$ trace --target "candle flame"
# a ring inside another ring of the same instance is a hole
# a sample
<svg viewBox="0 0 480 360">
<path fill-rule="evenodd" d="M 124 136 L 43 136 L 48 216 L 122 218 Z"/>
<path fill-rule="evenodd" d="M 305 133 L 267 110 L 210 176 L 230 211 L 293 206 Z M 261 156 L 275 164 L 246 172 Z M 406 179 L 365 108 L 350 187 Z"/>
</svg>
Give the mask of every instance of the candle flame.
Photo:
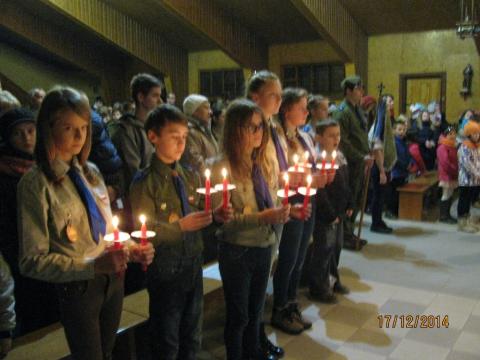
<svg viewBox="0 0 480 360">
<path fill-rule="evenodd" d="M 307 182 L 308 186 L 310 186 L 312 182 L 312 177 L 313 176 L 309 175 L 307 177 Z"/>
<path fill-rule="evenodd" d="M 227 177 L 227 172 L 226 168 L 222 168 L 221 173 L 224 179 Z"/>
<path fill-rule="evenodd" d="M 293 156 L 293 160 L 295 164 L 297 164 L 299 160 L 299 158 L 297 154 L 294 154 Z"/>
<path fill-rule="evenodd" d="M 335 149 L 332 153 L 332 158 L 335 159 L 337 155 L 337 153 Z"/>
<path fill-rule="evenodd" d="M 304 156 L 306 160 L 308 160 L 310 156 L 310 155 L 309 151 L 305 151 Z"/>
<path fill-rule="evenodd" d="M 210 169 L 206 169 L 205 172 L 205 176 L 208 180 L 210 178 L 211 174 L 211 173 Z"/>
<path fill-rule="evenodd" d="M 139 219 L 142 224 L 142 225 L 146 223 L 146 216 L 143 214 L 142 213 L 139 217 Z"/>
<path fill-rule="evenodd" d="M 112 220 L 112 224 L 115 229 L 117 229 L 119 224 L 119 220 L 118 216 L 113 216 Z"/>
<path fill-rule="evenodd" d="M 325 159 L 327 155 L 326 151 L 324 149 L 321 154 L 322 158 Z"/>
<path fill-rule="evenodd" d="M 287 183 L 289 182 L 289 177 L 288 173 L 284 173 L 283 178 L 286 184 Z"/>
</svg>

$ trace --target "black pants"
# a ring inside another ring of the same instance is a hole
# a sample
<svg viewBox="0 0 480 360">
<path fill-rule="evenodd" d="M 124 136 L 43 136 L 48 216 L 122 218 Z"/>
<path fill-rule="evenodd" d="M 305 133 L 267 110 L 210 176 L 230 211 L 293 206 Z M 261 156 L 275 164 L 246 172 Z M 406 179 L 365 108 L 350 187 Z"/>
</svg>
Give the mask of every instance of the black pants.
<svg viewBox="0 0 480 360">
<path fill-rule="evenodd" d="M 338 268 L 341 250 L 343 245 L 343 224 L 341 222 L 337 224 L 322 224 L 316 227 L 314 234 L 312 248 L 309 265 L 309 271 L 308 275 L 309 281 L 309 288 L 312 293 L 319 294 L 324 294 L 330 291 L 330 275 L 334 276 L 340 283 Z"/>
<path fill-rule="evenodd" d="M 464 217 L 469 215 L 471 206 L 476 200 L 479 194 L 480 190 L 480 186 L 473 186 L 469 187 L 463 186 L 459 186 L 459 197 L 457 210 L 459 218 Z"/>
<path fill-rule="evenodd" d="M 372 226 L 377 226 L 383 224 L 382 215 L 383 209 L 385 201 L 385 196 L 387 185 L 385 184 L 380 184 L 380 172 L 378 166 L 374 164 L 371 171 L 371 178 L 373 190 L 372 195 L 372 203 L 371 207 L 372 215 Z"/>
<path fill-rule="evenodd" d="M 364 185 L 365 173 L 364 175 L 365 167 L 363 162 L 358 163 L 348 163 L 349 178 L 349 182 L 353 204 L 353 213 L 351 217 L 347 219 L 343 222 L 344 230 L 344 236 L 345 242 L 351 242 L 354 234 L 355 222 L 357 216 L 362 206 L 362 194 Z"/>
<path fill-rule="evenodd" d="M 123 284 L 123 278 L 115 274 L 109 275 L 100 275 L 96 274 L 94 279 L 87 281 L 76 281 L 56 285 L 60 309 L 61 322 L 63 326 L 71 353 L 73 359 L 84 360 L 104 360 L 111 359 L 122 309 L 124 289 Z"/>
<path fill-rule="evenodd" d="M 399 193 L 397 189 L 402 186 L 407 182 L 407 178 L 397 178 L 391 179 L 388 185 L 386 193 L 386 200 L 387 208 L 389 212 L 397 216 L 398 216 L 399 204 Z"/>
<path fill-rule="evenodd" d="M 222 279 L 226 306 L 226 323 L 224 331 L 225 346 L 228 360 L 238 360 L 248 358 L 257 358 L 260 354 L 260 324 L 262 320 L 265 297 L 270 268 L 271 254 L 271 248 L 247 247 L 235 245 L 224 242 L 219 242 L 219 266 Z"/>
<path fill-rule="evenodd" d="M 203 286 L 202 261 L 199 257 L 183 263 L 171 280 L 167 281 L 148 281 L 147 287 L 150 299 L 149 305 L 152 348 L 154 355 L 154 359 L 177 360 L 195 360 L 201 347 L 201 336 L 203 305 Z"/>
</svg>

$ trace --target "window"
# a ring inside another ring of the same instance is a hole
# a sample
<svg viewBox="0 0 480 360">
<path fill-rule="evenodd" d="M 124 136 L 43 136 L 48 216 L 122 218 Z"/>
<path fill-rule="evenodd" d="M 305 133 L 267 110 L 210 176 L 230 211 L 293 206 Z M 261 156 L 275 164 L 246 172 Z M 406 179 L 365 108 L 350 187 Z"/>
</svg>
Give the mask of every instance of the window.
<svg viewBox="0 0 480 360">
<path fill-rule="evenodd" d="M 244 93 L 244 80 L 243 71 L 240 69 L 233 69 L 229 70 L 224 70 L 200 71 L 200 93 L 210 98 L 219 97 L 227 99 L 233 99 L 242 96 Z"/>
<path fill-rule="evenodd" d="M 334 98 L 343 96 L 343 92 L 340 85 L 345 76 L 344 64 L 338 63 L 329 63 L 325 64 L 313 64 L 287 65 L 283 66 L 283 87 L 300 87 L 304 88 L 311 93 L 320 94 Z"/>
</svg>

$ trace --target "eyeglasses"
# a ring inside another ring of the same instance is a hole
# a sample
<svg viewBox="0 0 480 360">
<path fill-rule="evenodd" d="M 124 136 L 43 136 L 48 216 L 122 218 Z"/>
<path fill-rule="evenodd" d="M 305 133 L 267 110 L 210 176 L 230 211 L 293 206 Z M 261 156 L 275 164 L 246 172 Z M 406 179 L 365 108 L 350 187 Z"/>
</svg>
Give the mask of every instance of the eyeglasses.
<svg viewBox="0 0 480 360">
<path fill-rule="evenodd" d="M 264 125 L 265 124 L 261 123 L 258 125 L 254 125 L 252 124 L 244 126 L 244 127 L 249 133 L 254 134 L 261 130 L 263 131 L 264 129 Z"/>
</svg>

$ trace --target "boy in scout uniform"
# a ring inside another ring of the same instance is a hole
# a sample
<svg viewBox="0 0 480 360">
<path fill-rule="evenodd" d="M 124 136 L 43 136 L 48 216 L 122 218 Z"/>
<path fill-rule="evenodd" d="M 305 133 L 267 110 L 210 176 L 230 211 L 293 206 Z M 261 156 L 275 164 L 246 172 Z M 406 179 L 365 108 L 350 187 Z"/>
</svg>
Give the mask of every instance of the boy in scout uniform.
<svg viewBox="0 0 480 360">
<path fill-rule="evenodd" d="M 151 112 L 145 124 L 145 128 L 149 141 L 156 147 L 150 166 L 140 172 L 133 181 L 130 194 L 133 212 L 137 219 L 141 213 L 146 215 L 148 227 L 156 232 L 156 236 L 151 239 L 158 252 L 147 272 L 147 287 L 150 298 L 150 319 L 153 349 L 156 359 L 195 359 L 201 346 L 201 319 L 203 304 L 202 258 L 202 245 L 201 230 L 214 222 L 219 223 L 227 221 L 231 210 L 223 210 L 221 206 L 212 212 L 198 211 L 198 205 L 202 202 L 196 191 L 200 184 L 199 177 L 180 165 L 179 161 L 184 151 L 188 132 L 187 118 L 175 107 L 166 103 Z"/>
<path fill-rule="evenodd" d="M 366 240 L 357 239 L 353 233 L 356 216 L 361 207 L 362 192 L 364 181 L 365 168 L 373 166 L 373 159 L 370 155 L 370 150 L 367 133 L 368 131 L 366 121 L 361 112 L 360 105 L 360 101 L 363 95 L 363 85 L 360 76 L 352 76 L 344 79 L 341 84 L 345 97 L 343 101 L 334 115 L 334 119 L 339 123 L 342 135 L 340 145 L 340 149 L 346 158 L 348 165 L 349 179 L 354 207 L 353 216 L 344 222 L 344 247 L 354 249 L 357 241 L 360 241 L 360 246 L 366 245 Z"/>
</svg>

